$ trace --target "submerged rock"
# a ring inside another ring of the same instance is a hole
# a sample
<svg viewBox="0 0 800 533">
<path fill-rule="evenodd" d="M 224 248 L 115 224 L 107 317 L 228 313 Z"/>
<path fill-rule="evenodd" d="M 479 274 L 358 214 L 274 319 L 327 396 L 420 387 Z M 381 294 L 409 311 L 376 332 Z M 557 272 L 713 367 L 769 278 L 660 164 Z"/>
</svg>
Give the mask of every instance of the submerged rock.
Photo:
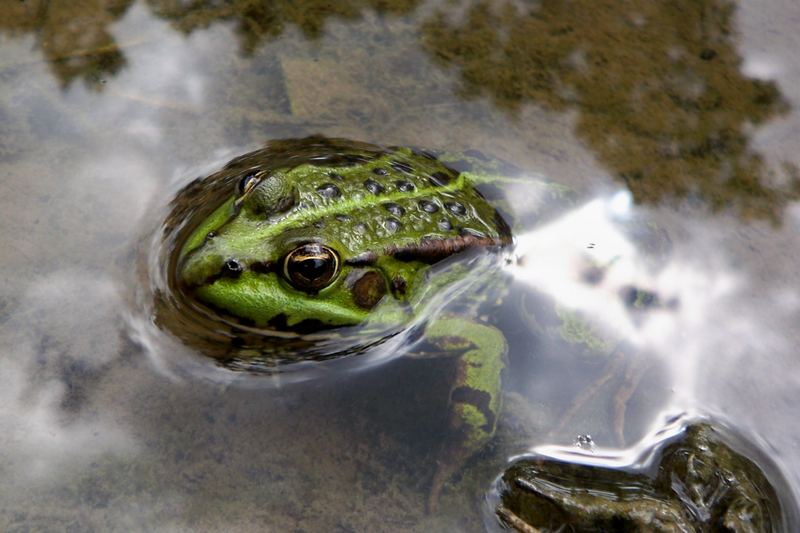
<svg viewBox="0 0 800 533">
<path fill-rule="evenodd" d="M 780 499 L 761 468 L 723 442 L 721 435 L 706 423 L 688 426 L 679 438 L 665 446 L 649 471 L 627 471 L 544 458 L 526 458 L 511 464 L 498 483 L 500 501 L 494 511 L 504 526 L 520 532 L 568 531 L 573 532 L 620 531 L 629 532 L 783 532 L 787 526 Z"/>
</svg>

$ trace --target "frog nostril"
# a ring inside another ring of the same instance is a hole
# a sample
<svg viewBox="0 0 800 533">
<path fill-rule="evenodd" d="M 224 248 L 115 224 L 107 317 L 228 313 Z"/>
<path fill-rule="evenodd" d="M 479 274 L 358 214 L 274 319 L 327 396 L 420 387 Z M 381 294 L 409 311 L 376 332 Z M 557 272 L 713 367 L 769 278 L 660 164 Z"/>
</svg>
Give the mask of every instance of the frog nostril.
<svg viewBox="0 0 800 533">
<path fill-rule="evenodd" d="M 221 275 L 222 277 L 233 278 L 239 277 L 244 270 L 243 265 L 239 261 L 235 259 L 229 259 L 222 265 Z"/>
</svg>

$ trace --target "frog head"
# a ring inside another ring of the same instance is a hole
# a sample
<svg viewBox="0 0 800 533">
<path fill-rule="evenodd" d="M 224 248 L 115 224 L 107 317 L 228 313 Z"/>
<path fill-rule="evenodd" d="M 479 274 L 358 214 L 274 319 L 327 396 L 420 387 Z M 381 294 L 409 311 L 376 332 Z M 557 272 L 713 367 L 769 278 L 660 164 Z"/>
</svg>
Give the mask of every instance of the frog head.
<svg viewBox="0 0 800 533">
<path fill-rule="evenodd" d="M 189 238 L 181 258 L 180 279 L 199 300 L 244 322 L 263 327 L 268 325 L 280 329 L 302 327 L 352 325 L 361 322 L 386 294 L 389 283 L 386 272 L 375 265 L 362 265 L 352 259 L 358 254 L 338 238 L 336 232 L 326 231 L 318 221 L 309 223 L 311 211 L 297 208 L 298 193 L 287 173 L 277 172 L 266 175 L 258 172 L 244 176 L 239 182 L 236 194 L 217 209 Z M 292 210 L 295 216 L 286 216 Z"/>
<path fill-rule="evenodd" d="M 205 305 L 237 319 L 242 324 L 280 329 L 307 329 L 355 325 L 376 314 L 378 308 L 389 315 L 405 314 L 426 283 L 425 274 L 431 264 L 470 247 L 501 244 L 506 237 L 495 222 L 500 216 L 461 176 L 434 160 L 405 152 L 371 153 L 345 165 L 302 162 L 294 167 L 271 169 L 258 167 L 245 169 L 237 179 L 234 193 L 191 232 L 178 257 L 178 278 L 184 289 Z"/>
</svg>

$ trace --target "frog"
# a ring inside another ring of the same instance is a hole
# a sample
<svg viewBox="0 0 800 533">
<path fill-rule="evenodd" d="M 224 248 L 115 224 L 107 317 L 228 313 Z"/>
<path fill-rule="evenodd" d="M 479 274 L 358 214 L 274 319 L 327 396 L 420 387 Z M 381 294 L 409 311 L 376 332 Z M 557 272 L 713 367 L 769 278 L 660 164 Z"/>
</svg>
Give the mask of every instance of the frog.
<svg viewBox="0 0 800 533">
<path fill-rule="evenodd" d="M 435 510 L 444 486 L 457 471 L 493 437 L 502 405 L 502 379 L 508 346 L 501 331 L 476 314 L 487 297 L 471 296 L 459 311 L 429 316 L 428 304 L 466 278 L 479 279 L 507 259 L 515 246 L 511 226 L 502 212 L 477 189 L 478 174 L 449 165 L 441 154 L 409 147 L 382 147 L 338 139 L 314 138 L 272 144 L 267 148 L 236 159 L 209 181 L 222 184 L 212 196 L 218 205 L 182 230 L 185 236 L 171 265 L 173 280 L 186 305 L 202 315 L 214 315 L 237 332 L 229 335 L 236 345 L 219 360 L 229 369 L 257 372 L 308 360 L 351 356 L 354 349 L 341 349 L 319 355 L 320 338 L 342 343 L 346 332 L 366 325 L 383 333 L 377 337 L 381 342 L 414 323 L 427 344 L 456 359 L 447 408 L 449 436 L 438 454 L 427 500 L 428 509 Z"/>
<path fill-rule="evenodd" d="M 786 481 L 773 461 L 740 435 L 719 421 L 687 418 L 675 420 L 676 426 L 662 433 L 662 440 L 625 470 L 575 460 L 574 450 L 569 450 L 574 462 L 566 462 L 563 457 L 531 454 L 516 458 L 496 481 L 486 501 L 493 501 L 494 512 L 502 524 L 513 531 L 781 531 L 795 530 L 796 511 L 794 503 L 782 495 L 790 494 Z"/>
</svg>

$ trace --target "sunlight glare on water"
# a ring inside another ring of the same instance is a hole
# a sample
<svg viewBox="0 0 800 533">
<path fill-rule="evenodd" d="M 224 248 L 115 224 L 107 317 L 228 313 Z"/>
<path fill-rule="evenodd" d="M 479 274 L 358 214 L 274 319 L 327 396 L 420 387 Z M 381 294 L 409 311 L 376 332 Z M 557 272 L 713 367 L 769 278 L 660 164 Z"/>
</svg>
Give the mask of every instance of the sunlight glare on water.
<svg viewBox="0 0 800 533">
<path fill-rule="evenodd" d="M 714 416 L 723 421 L 748 420 L 756 427 L 771 425 L 757 415 L 766 407 L 753 386 L 787 392 L 799 385 L 796 360 L 779 370 L 780 358 L 764 366 L 767 354 L 792 354 L 791 332 L 783 327 L 798 310 L 797 289 L 787 286 L 758 295 L 725 247 L 724 230 L 722 226 L 688 222 L 692 230 L 673 240 L 670 255 L 655 261 L 626 236 L 625 229 L 634 213 L 626 190 L 592 200 L 518 238 L 518 261 L 509 268 L 516 279 L 550 295 L 560 305 L 583 313 L 608 335 L 638 347 L 637 357 L 657 358 L 666 369 L 671 392 L 663 407 L 665 413 L 685 411 Z M 634 464 L 642 451 L 653 445 L 652 433 L 627 450 L 597 449 L 592 460 L 619 466 Z M 618 296 L 623 288 L 633 286 L 655 293 L 661 305 L 643 312 L 633 309 Z M 778 450 L 756 432 L 747 432 L 750 438 L 776 453 L 772 458 L 789 472 L 793 491 L 797 493 L 797 474 L 785 461 L 794 462 L 788 449 Z M 538 447 L 535 452 L 547 455 L 574 454 L 573 449 Z M 587 281 L 586 272 L 595 266 L 604 271 L 600 281 Z M 755 357 L 763 363 L 759 370 L 751 364 Z M 772 412 L 776 424 L 782 415 Z M 786 223 L 794 224 L 789 210 Z M 643 216 L 639 207 L 635 216 Z"/>
<path fill-rule="evenodd" d="M 695 1 L 606 3 L 601 10 L 588 1 L 545 2 L 302 1 L 196 3 L 143 0 L 47 2 L 7 2 L 0 11 L 0 245 L 0 455 L 6 483 L 0 489 L 0 530 L 53 530 L 366 531 L 480 531 L 479 503 L 508 460 L 526 451 L 621 467 L 646 463 L 648 450 L 693 416 L 733 428 L 783 471 L 793 494 L 800 494 L 800 327 L 800 172 L 799 4 L 792 0 Z M 162 265 L 152 252 L 177 191 L 266 142 L 319 135 L 465 155 L 457 163 L 501 160 L 497 168 L 521 169 L 522 179 L 486 186 L 487 196 L 515 231 L 515 257 L 502 270 L 513 279 L 476 276 L 424 297 L 429 306 L 404 331 L 365 355 L 265 377 L 232 372 L 157 327 L 150 285 Z M 430 480 L 445 435 L 450 366 L 441 353 L 425 354 L 424 324 L 477 302 L 484 306 L 475 318 L 499 327 L 509 344 L 504 403 L 494 440 L 446 487 L 440 513 L 424 509 Z M 578 440 L 594 453 L 565 446 Z"/>
<path fill-rule="evenodd" d="M 653 426 L 641 440 L 624 449 L 617 448 L 593 446 L 588 449 L 578 446 L 567 447 L 561 446 L 545 445 L 533 447 L 529 452 L 544 457 L 583 464 L 612 468 L 628 468 L 646 470 L 652 465 L 656 448 L 662 443 L 680 434 L 685 428 L 687 421 L 692 420 L 694 415 L 687 413 L 673 412 L 656 417 Z M 516 456 L 509 460 L 513 461 L 523 456 Z"/>
<path fill-rule="evenodd" d="M 9 440 L 3 450 L 6 466 L 16 478 L 27 483 L 49 483 L 54 475 L 69 476 L 105 454 L 128 455 L 137 451 L 136 441 L 126 430 L 107 427 L 111 421 L 105 413 L 92 419 L 64 425 L 60 407 L 72 400 L 72 393 L 60 379 L 49 371 L 49 367 L 58 366 L 61 352 L 66 345 L 76 353 L 86 355 L 80 360 L 70 362 L 77 372 L 100 372 L 113 361 L 113 348 L 122 346 L 120 338 L 102 327 L 100 317 L 115 313 L 121 302 L 117 289 L 110 279 L 101 279 L 76 271 L 61 271 L 41 280 L 27 289 L 23 316 L 44 315 L 49 319 L 48 337 L 44 344 L 40 341 L 41 332 L 35 324 L 26 321 L 15 324 L 14 347 L 17 358 L 13 361 L 6 361 L 2 375 L 0 422 Z M 41 371 L 33 385 L 29 376 L 33 360 Z M 72 331 L 86 327 L 90 324 L 83 340 L 72 338 Z M 95 300 L 105 302 L 96 306 Z M 32 388 L 42 391 L 37 395 Z"/>
<path fill-rule="evenodd" d="M 708 322 L 709 316 L 738 289 L 742 282 L 732 270 L 723 267 L 723 258 L 718 255 L 700 260 L 682 254 L 682 242 L 674 243 L 674 253 L 667 257 L 654 259 L 636 245 L 625 232 L 634 217 L 629 191 L 622 190 L 610 195 L 597 198 L 528 233 L 518 236 L 517 261 L 510 269 L 514 277 L 553 297 L 558 304 L 589 316 L 613 338 L 623 339 L 637 348 L 660 358 L 670 369 L 675 395 L 671 402 L 678 408 L 692 406 L 695 393 L 698 360 L 708 355 L 708 344 L 715 334 L 715 325 Z M 618 295 L 630 286 L 655 293 L 661 306 L 639 314 Z M 602 271 L 601 281 L 589 281 L 586 276 L 593 268 Z M 634 222 L 644 223 L 642 212 Z M 750 331 L 741 331 L 743 338 L 752 335 Z"/>
</svg>

